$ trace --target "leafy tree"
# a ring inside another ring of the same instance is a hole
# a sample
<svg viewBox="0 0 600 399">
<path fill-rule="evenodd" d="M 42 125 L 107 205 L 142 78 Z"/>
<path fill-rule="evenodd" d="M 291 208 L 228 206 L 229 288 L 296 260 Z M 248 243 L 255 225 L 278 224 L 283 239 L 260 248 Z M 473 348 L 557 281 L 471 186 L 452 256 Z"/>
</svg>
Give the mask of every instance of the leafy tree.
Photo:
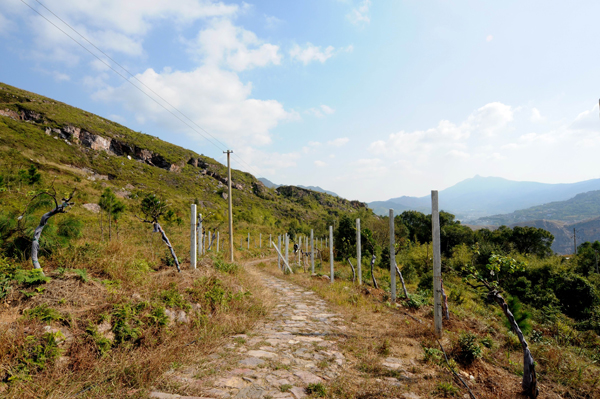
<svg viewBox="0 0 600 399">
<path fill-rule="evenodd" d="M 102 211 L 103 211 L 107 214 L 109 223 L 109 241 L 111 238 L 112 222 L 117 223 L 119 218 L 126 208 L 124 203 L 118 199 L 114 193 L 110 188 L 106 188 L 103 192 L 98 203 Z M 118 223 L 117 225 L 117 236 L 118 234 Z"/>
<path fill-rule="evenodd" d="M 33 185 L 40 182 L 41 180 L 41 175 L 38 171 L 38 169 L 34 166 L 36 165 L 31 164 L 29 168 L 26 170 L 23 169 L 18 172 L 20 180 L 24 182 L 29 185 Z"/>
<path fill-rule="evenodd" d="M 179 261 L 171 244 L 166 234 L 160 225 L 159 219 L 165 215 L 168 210 L 168 205 L 166 201 L 152 193 L 148 193 L 142 198 L 140 205 L 140 210 L 143 215 L 143 219 L 138 217 L 143 223 L 149 223 L 153 225 L 153 232 L 157 232 L 161 233 L 162 240 L 163 240 L 169 249 L 178 271 L 181 272 Z"/>
<path fill-rule="evenodd" d="M 491 255 L 489 262 L 484 268 L 471 264 L 466 264 L 464 270 L 466 274 L 465 280 L 468 284 L 477 289 L 484 288 L 487 292 L 488 298 L 492 301 L 497 303 L 502 309 L 511 327 L 518 337 L 522 346 L 524 357 L 522 387 L 524 392 L 532 398 L 536 398 L 539 393 L 537 386 L 537 379 L 535 369 L 535 364 L 527 343 L 515 317 L 501 294 L 500 282 L 508 275 L 524 269 L 524 264 L 512 258 L 498 255 Z M 475 284 L 470 283 L 475 280 Z"/>
<path fill-rule="evenodd" d="M 355 223 L 348 215 L 343 215 L 340 219 L 337 227 L 334 232 L 334 241 L 338 259 L 345 259 L 351 257 L 356 251 L 356 230 Z"/>
<path fill-rule="evenodd" d="M 577 251 L 576 262 L 577 264 L 576 271 L 580 274 L 587 276 L 595 272 L 598 273 L 599 271 L 600 265 L 598 264 L 599 260 L 600 250 L 600 241 L 596 241 L 592 243 L 585 242 L 578 246 Z"/>
<path fill-rule="evenodd" d="M 523 254 L 534 254 L 541 257 L 545 257 L 552 254 L 551 245 L 554 240 L 554 236 L 549 232 L 540 228 L 515 226 L 512 231 L 511 241 L 513 244 L 516 250 Z"/>
</svg>

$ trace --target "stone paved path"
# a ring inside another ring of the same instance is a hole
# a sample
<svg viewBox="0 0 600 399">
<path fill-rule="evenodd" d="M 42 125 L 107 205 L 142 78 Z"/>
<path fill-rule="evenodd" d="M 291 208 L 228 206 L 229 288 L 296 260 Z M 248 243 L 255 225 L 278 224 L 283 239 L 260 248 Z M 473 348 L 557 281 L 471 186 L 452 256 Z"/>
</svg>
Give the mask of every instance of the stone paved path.
<svg viewBox="0 0 600 399">
<path fill-rule="evenodd" d="M 249 398 L 297 399 L 306 396 L 306 389 L 309 384 L 324 383 L 338 375 L 345 363 L 344 356 L 338 351 L 337 344 L 338 337 L 346 330 L 339 315 L 332 313 L 325 301 L 321 299 L 313 292 L 269 275 L 258 273 L 264 284 L 274 290 L 278 303 L 272 312 L 250 333 L 231 337 L 229 342 L 221 352 L 213 355 L 215 369 L 228 370 L 210 377 L 195 377 L 199 371 L 191 369 L 176 378 L 182 383 L 193 384 L 202 387 L 203 397 L 244 399 Z M 150 398 L 185 398 L 178 395 L 172 395 L 152 391 Z"/>
</svg>

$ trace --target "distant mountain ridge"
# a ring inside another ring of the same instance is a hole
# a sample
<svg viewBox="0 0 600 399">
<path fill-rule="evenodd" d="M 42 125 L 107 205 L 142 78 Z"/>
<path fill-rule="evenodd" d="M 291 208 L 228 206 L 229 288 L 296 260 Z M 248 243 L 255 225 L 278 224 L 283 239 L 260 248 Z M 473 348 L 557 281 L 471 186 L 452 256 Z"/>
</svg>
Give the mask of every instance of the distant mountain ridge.
<svg viewBox="0 0 600 399">
<path fill-rule="evenodd" d="M 586 192 L 600 190 L 600 179 L 593 179 L 575 183 L 568 183 L 554 184 L 520 181 L 514 181 L 497 177 L 483 177 L 476 175 L 475 177 L 467 179 L 439 192 L 440 209 L 455 214 L 459 220 L 471 222 L 487 216 L 510 213 L 522 209 L 558 201 L 564 201 Z M 397 212 L 412 210 L 430 213 L 431 209 L 430 196 L 416 197 L 403 196 L 383 201 L 376 201 L 369 203 L 369 207 L 376 213 L 382 215 L 387 214 L 390 207 Z"/>
<path fill-rule="evenodd" d="M 496 215 L 480 218 L 470 223 L 477 225 L 506 225 L 541 219 L 566 222 L 576 222 L 599 217 L 600 215 L 600 190 L 596 190 L 578 194 L 576 196 L 565 201 L 557 201 L 516 211 L 511 213 Z"/>
<path fill-rule="evenodd" d="M 308 186 L 296 185 L 296 187 L 298 187 L 319 192 L 328 194 L 336 197 L 340 197 L 339 195 L 331 191 L 326 190 L 318 186 Z M 275 189 L 283 185 L 276 184 L 265 178 L 262 177 L 257 179 L 262 182 L 266 187 Z"/>
</svg>

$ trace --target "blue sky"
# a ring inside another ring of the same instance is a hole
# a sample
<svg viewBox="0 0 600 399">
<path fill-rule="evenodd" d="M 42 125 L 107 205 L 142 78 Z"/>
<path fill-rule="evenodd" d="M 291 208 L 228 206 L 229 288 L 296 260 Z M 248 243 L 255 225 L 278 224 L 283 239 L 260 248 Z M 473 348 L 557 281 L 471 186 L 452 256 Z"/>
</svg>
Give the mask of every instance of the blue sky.
<svg viewBox="0 0 600 399">
<path fill-rule="evenodd" d="M 350 0 L 256 1 L 248 2 L 196 0 L 43 0 L 39 1 L 222 143 L 215 146 L 204 139 L 200 128 L 190 129 L 133 87 L 18 0 L 3 0 L 0 4 L 0 81 L 54 98 L 222 161 L 224 146 L 235 150 L 234 166 L 281 184 L 318 185 L 350 199 L 370 201 L 405 195 L 427 195 L 431 189 L 443 189 L 475 174 L 553 183 L 571 182 L 600 177 L 597 155 L 600 149 L 600 124 L 598 101 L 600 95 L 599 2 L 595 1 L 482 1 Z M 115 66 L 34 0 L 23 0 L 77 39 L 111 65 Z"/>
</svg>

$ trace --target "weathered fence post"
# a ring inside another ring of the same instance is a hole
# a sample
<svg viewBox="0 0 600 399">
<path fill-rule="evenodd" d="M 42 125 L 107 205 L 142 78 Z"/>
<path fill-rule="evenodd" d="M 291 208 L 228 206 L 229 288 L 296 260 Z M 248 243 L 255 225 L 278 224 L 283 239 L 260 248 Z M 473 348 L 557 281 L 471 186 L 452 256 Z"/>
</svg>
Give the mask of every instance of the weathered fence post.
<svg viewBox="0 0 600 399">
<path fill-rule="evenodd" d="M 315 274 L 314 254 L 314 249 L 315 251 L 314 244 L 313 230 L 311 229 L 311 270 L 311 274 Z"/>
<path fill-rule="evenodd" d="M 262 246 L 262 233 L 260 233 L 259 236 L 259 247 L 261 250 Z"/>
<path fill-rule="evenodd" d="M 271 232 L 269 235 L 269 247 L 271 248 L 272 247 Z"/>
<path fill-rule="evenodd" d="M 440 236 L 439 211 L 438 198 L 438 190 L 431 190 L 432 212 L 432 230 L 433 252 L 433 277 L 434 299 L 434 320 L 435 334 L 437 338 L 441 338 L 442 334 L 442 314 L 441 291 L 441 259 Z"/>
<path fill-rule="evenodd" d="M 278 235 L 278 250 L 279 248 L 278 255 L 278 268 L 281 269 L 281 254 L 280 256 L 281 250 L 281 235 Z"/>
<path fill-rule="evenodd" d="M 330 259 L 330 275 L 331 273 L 330 282 L 333 283 L 334 281 L 334 270 L 333 249 L 333 227 L 329 225 L 329 239 Z"/>
<path fill-rule="evenodd" d="M 196 243 L 197 245 L 196 234 L 196 204 L 191 204 L 191 238 L 190 261 L 190 265 L 192 269 L 196 269 L 197 263 L 197 250 Z"/>
<path fill-rule="evenodd" d="M 244 249 L 243 248 L 243 238 L 244 237 L 240 238 L 240 250 Z"/>
<path fill-rule="evenodd" d="M 217 231 L 217 242 L 216 251 L 218 254 L 219 250 L 219 245 L 220 233 L 221 232 Z"/>
<path fill-rule="evenodd" d="M 393 209 L 389 209 L 389 223 L 390 245 L 389 247 L 390 265 L 391 304 L 396 302 L 396 281 L 395 258 L 395 244 L 394 213 Z"/>
<path fill-rule="evenodd" d="M 250 249 L 250 233 L 248 233 L 248 236 L 247 249 Z"/>
<path fill-rule="evenodd" d="M 203 220 L 202 219 L 202 214 L 199 214 L 198 217 L 198 228 L 197 226 L 198 232 L 198 251 L 202 256 L 203 254 L 203 231 L 202 224 Z"/>
<path fill-rule="evenodd" d="M 360 285 L 362 285 L 362 279 L 361 258 L 361 234 L 360 219 L 356 219 L 356 225 L 357 235 L 356 239 L 357 255 L 357 263 L 358 283 Z"/>
<path fill-rule="evenodd" d="M 285 264 L 286 262 L 289 266 L 289 237 L 286 233 L 285 238 Z"/>
<path fill-rule="evenodd" d="M 325 241 L 325 247 L 328 248 L 329 247 L 328 244 L 328 239 L 326 236 Z M 331 225 L 330 228 L 332 227 Z"/>
</svg>

